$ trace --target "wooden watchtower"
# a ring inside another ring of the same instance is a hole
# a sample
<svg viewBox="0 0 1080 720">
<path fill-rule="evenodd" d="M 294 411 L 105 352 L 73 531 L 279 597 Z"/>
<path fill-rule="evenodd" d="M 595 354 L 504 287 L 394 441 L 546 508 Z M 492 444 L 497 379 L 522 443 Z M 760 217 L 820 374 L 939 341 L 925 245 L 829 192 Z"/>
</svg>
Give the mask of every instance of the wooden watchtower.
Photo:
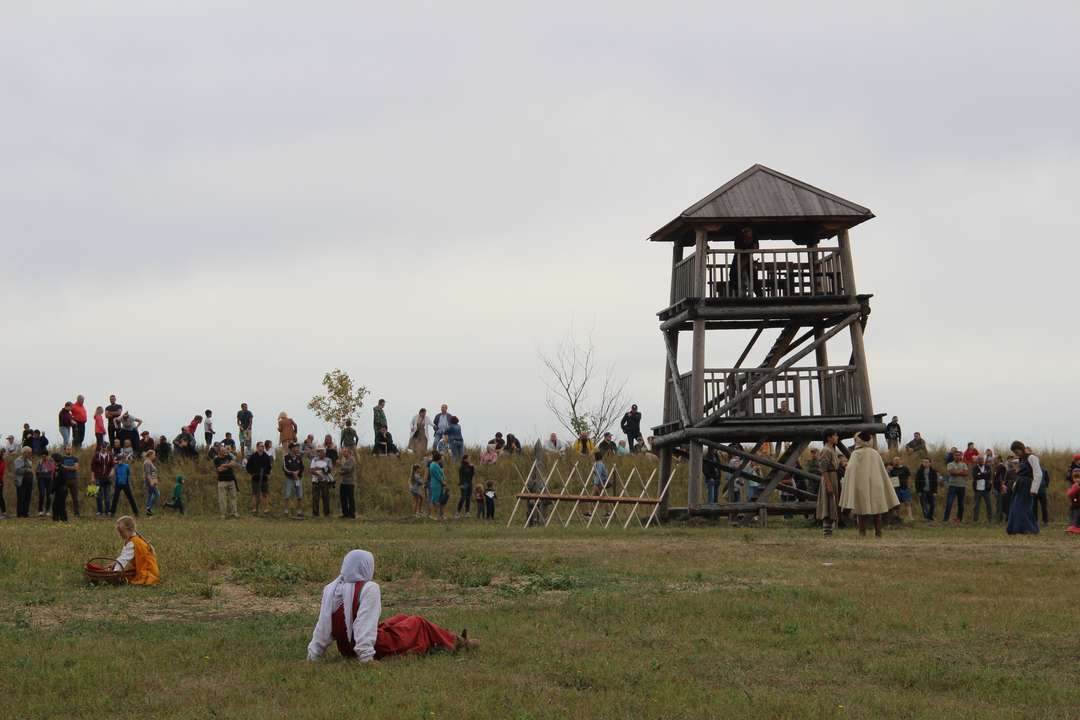
<svg viewBox="0 0 1080 720">
<path fill-rule="evenodd" d="M 882 433 L 881 417 L 874 414 L 863 336 L 871 297 L 857 292 L 848 230 L 874 216 L 869 209 L 757 164 L 683 211 L 649 238 L 673 244 L 670 300 L 659 314 L 666 355 L 663 423 L 653 429 L 661 457 L 661 486 L 671 477 L 673 455 L 688 457 L 687 512 L 706 514 L 758 512 L 808 513 L 814 510 L 816 495 L 780 482 L 787 477 L 819 479 L 797 467 L 799 456 L 829 428 L 835 428 L 843 440 L 863 430 Z M 758 493 L 735 502 L 735 482 L 728 482 L 718 504 L 703 503 L 703 448 L 710 446 L 744 462 L 738 467 L 723 462 L 725 471 L 757 483 Z M 681 373 L 678 363 L 680 334 L 691 332 L 690 373 Z M 726 350 L 729 365 L 707 366 L 707 358 Z M 829 357 L 830 343 L 843 346 L 842 361 Z M 778 456 L 763 450 L 783 448 Z"/>
</svg>

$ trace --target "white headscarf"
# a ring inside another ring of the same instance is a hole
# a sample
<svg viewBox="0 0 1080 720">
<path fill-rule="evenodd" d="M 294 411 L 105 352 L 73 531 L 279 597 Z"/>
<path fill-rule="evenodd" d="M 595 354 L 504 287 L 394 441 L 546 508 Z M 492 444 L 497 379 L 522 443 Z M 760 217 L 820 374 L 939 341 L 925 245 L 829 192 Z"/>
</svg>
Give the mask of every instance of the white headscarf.
<svg viewBox="0 0 1080 720">
<path fill-rule="evenodd" d="M 346 630 L 349 641 L 353 642 L 353 602 L 356 582 L 368 582 L 372 580 L 374 569 L 374 556 L 368 551 L 356 549 L 346 554 L 343 560 L 335 591 L 342 596 Z"/>
</svg>

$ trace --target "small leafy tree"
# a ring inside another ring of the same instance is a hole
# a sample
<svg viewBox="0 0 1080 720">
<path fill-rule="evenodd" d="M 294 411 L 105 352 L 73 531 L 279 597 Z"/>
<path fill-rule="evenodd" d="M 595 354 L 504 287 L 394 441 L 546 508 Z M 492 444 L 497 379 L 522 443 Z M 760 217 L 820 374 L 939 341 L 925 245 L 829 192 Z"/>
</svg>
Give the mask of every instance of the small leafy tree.
<svg viewBox="0 0 1080 720">
<path fill-rule="evenodd" d="M 370 393 L 365 386 L 355 386 L 348 374 L 340 369 L 334 369 L 324 375 L 322 382 L 327 394 L 314 396 L 309 402 L 307 406 L 318 418 L 340 429 L 345 425 L 346 420 L 354 420 L 363 406 L 364 398 Z"/>
</svg>

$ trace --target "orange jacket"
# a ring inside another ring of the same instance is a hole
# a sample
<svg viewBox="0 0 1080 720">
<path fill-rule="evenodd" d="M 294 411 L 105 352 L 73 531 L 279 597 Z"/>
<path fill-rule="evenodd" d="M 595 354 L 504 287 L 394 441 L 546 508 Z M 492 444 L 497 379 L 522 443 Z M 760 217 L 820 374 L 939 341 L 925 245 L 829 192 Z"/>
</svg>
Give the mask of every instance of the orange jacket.
<svg viewBox="0 0 1080 720">
<path fill-rule="evenodd" d="M 133 564 L 135 569 L 135 576 L 129 580 L 129 584 L 146 585 L 154 585 L 160 582 L 159 568 L 153 547 L 140 535 L 136 534 L 131 539 L 135 552 Z"/>
</svg>

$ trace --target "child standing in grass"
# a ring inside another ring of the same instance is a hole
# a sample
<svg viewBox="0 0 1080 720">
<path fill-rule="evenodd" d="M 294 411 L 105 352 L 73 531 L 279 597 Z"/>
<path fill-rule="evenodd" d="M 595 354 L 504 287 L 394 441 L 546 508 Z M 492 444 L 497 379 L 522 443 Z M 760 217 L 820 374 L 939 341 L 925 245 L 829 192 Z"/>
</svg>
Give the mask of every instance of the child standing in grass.
<svg viewBox="0 0 1080 720">
<path fill-rule="evenodd" d="M 94 430 L 97 446 L 101 447 L 105 444 L 106 428 L 104 414 L 104 408 L 100 406 L 95 408 L 94 419 Z"/>
<path fill-rule="evenodd" d="M 128 459 L 121 453 L 114 471 L 116 485 L 110 510 L 110 515 L 115 516 L 120 499 L 121 493 L 125 494 L 130 505 L 131 509 L 133 515 L 137 516 L 137 506 L 131 490 L 131 471 Z"/>
<path fill-rule="evenodd" d="M 495 514 L 495 506 L 496 494 L 494 482 L 489 480 L 486 484 L 486 490 L 484 494 L 486 517 L 489 520 L 494 520 Z"/>
<path fill-rule="evenodd" d="M 485 514 L 485 487 L 480 483 L 476 483 L 474 498 L 476 517 L 478 520 L 484 518 Z"/>
<path fill-rule="evenodd" d="M 598 496 L 603 494 L 604 490 L 608 483 L 608 472 L 606 467 L 603 462 L 604 453 L 598 450 L 594 455 L 593 480 L 593 495 Z"/>
<path fill-rule="evenodd" d="M 154 450 L 148 450 L 145 455 L 143 467 L 144 479 L 146 487 L 147 496 L 146 505 L 146 514 L 148 517 L 153 515 L 153 507 L 160 496 L 160 492 L 158 488 L 158 471 L 155 464 L 156 454 Z"/>
<path fill-rule="evenodd" d="M 1080 467 L 1073 467 L 1071 474 L 1072 485 L 1066 490 L 1066 495 L 1069 502 L 1069 525 L 1066 531 L 1071 534 L 1080 534 Z"/>
<path fill-rule="evenodd" d="M 424 483 L 420 464 L 413 464 L 410 476 L 409 488 L 412 499 L 412 506 L 414 517 L 422 517 L 422 508 L 424 500 Z"/>
<path fill-rule="evenodd" d="M 207 447 L 212 446 L 215 433 L 213 426 L 212 411 L 209 409 L 205 409 L 205 417 L 203 422 L 204 432 L 204 437 Z"/>
</svg>

